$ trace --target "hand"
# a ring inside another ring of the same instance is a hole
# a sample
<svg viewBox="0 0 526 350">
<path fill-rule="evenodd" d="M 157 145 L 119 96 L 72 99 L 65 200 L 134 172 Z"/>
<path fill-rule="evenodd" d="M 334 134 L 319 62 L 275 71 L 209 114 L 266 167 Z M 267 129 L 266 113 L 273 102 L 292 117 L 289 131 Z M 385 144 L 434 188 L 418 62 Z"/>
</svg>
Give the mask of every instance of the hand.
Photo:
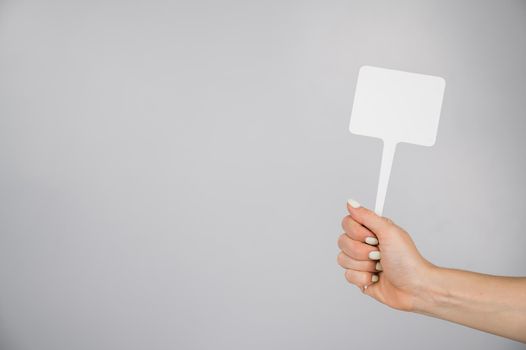
<svg viewBox="0 0 526 350">
<path fill-rule="evenodd" d="M 341 235 L 338 241 L 338 245 L 341 251 L 338 257 L 338 262 L 345 270 L 345 277 L 349 282 L 358 286 L 364 293 L 393 308 L 406 311 L 414 311 L 415 299 L 425 286 L 427 278 L 436 267 L 421 256 L 408 233 L 388 219 L 377 215 L 353 200 L 349 200 L 347 207 L 350 214 L 343 219 L 342 226 L 345 233 Z"/>
<path fill-rule="evenodd" d="M 341 251 L 338 257 L 339 264 L 346 269 L 345 276 L 349 282 L 358 286 L 364 293 L 393 308 L 432 316 L 526 343 L 526 277 L 515 277 L 495 276 L 460 270 L 436 267 L 421 256 L 407 232 L 388 219 L 377 215 L 353 200 L 349 200 L 347 207 L 350 214 L 343 219 L 342 224 L 345 233 L 340 236 L 338 243 Z"/>
</svg>

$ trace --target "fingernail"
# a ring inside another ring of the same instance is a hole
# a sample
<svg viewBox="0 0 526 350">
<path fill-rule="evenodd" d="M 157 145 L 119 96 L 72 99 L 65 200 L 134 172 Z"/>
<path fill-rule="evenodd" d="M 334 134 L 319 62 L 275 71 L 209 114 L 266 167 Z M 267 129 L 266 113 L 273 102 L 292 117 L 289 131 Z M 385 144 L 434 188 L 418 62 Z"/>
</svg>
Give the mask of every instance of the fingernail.
<svg viewBox="0 0 526 350">
<path fill-rule="evenodd" d="M 368 255 L 368 257 L 372 260 L 380 260 L 381 256 L 380 252 L 378 251 L 371 251 Z"/>
<path fill-rule="evenodd" d="M 379 276 L 375 274 L 373 274 L 372 277 L 371 281 L 374 282 L 372 283 L 378 282 L 379 278 Z"/>
<path fill-rule="evenodd" d="M 376 267 L 375 267 L 377 271 L 383 271 L 383 268 L 380 262 L 377 262 L 376 265 Z"/>
<path fill-rule="evenodd" d="M 349 205 L 353 208 L 357 208 L 361 207 L 361 204 L 357 201 L 352 199 L 348 199 L 348 201 L 347 201 Z"/>
<path fill-rule="evenodd" d="M 365 243 L 369 244 L 370 245 L 377 245 L 379 243 L 377 239 L 374 237 L 366 237 L 365 239 Z"/>
</svg>

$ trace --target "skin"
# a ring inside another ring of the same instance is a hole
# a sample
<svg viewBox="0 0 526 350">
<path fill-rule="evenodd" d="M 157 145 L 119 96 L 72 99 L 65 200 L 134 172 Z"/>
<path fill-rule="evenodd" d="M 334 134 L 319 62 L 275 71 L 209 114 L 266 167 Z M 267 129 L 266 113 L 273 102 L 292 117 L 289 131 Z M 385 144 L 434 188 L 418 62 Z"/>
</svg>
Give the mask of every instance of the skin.
<svg viewBox="0 0 526 350">
<path fill-rule="evenodd" d="M 354 208 L 348 204 L 349 215 L 345 216 L 342 221 L 343 233 L 338 240 L 339 253 L 337 261 L 345 270 L 345 277 L 349 283 L 356 285 L 367 295 L 395 309 L 423 314 L 457 323 L 483 331 L 526 343 L 526 278 L 494 276 L 435 266 L 424 258 L 419 252 L 409 234 L 389 219 L 377 215 L 372 211 L 363 207 Z M 380 251 L 381 260 L 371 260 L 368 254 L 373 251 Z M 378 245 L 365 244 L 366 237 L 373 237 L 377 239 Z M 382 271 L 377 271 L 377 262 L 380 262 Z"/>
</svg>

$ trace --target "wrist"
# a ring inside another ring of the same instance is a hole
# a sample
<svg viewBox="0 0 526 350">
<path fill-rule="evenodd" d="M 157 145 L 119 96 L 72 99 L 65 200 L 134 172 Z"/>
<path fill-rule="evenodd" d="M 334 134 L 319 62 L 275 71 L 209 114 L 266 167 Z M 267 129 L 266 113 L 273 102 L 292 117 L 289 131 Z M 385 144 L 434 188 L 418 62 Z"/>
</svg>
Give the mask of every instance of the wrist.
<svg viewBox="0 0 526 350">
<path fill-rule="evenodd" d="M 443 304 L 445 304 L 448 298 L 448 292 L 442 287 L 441 282 L 444 278 L 444 274 L 447 274 L 446 269 L 436 266 L 430 263 L 428 263 L 419 275 L 420 275 L 419 282 L 414 290 L 413 297 L 412 307 L 410 311 L 423 314 L 433 315 L 436 308 Z"/>
</svg>

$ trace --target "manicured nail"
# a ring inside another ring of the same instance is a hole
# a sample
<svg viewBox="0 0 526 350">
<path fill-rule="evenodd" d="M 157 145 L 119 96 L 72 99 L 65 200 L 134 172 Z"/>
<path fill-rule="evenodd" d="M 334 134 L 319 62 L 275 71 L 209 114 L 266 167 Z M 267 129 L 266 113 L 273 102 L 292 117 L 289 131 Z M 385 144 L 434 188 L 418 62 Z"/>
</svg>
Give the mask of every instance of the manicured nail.
<svg viewBox="0 0 526 350">
<path fill-rule="evenodd" d="M 380 262 L 377 262 L 375 267 L 377 271 L 383 271 L 383 268 Z"/>
<path fill-rule="evenodd" d="M 361 207 L 361 204 L 357 201 L 352 199 L 348 199 L 348 204 L 353 208 L 357 208 Z"/>
<path fill-rule="evenodd" d="M 365 239 L 365 243 L 366 243 L 370 245 L 378 245 L 379 242 L 378 241 L 375 237 L 366 237 Z"/>
<path fill-rule="evenodd" d="M 380 260 L 381 256 L 380 252 L 378 251 L 371 251 L 368 255 L 369 259 L 374 260 Z"/>
<path fill-rule="evenodd" d="M 372 283 L 378 282 L 379 278 L 379 276 L 375 274 L 373 274 L 372 277 L 371 281 L 374 282 Z"/>
</svg>

